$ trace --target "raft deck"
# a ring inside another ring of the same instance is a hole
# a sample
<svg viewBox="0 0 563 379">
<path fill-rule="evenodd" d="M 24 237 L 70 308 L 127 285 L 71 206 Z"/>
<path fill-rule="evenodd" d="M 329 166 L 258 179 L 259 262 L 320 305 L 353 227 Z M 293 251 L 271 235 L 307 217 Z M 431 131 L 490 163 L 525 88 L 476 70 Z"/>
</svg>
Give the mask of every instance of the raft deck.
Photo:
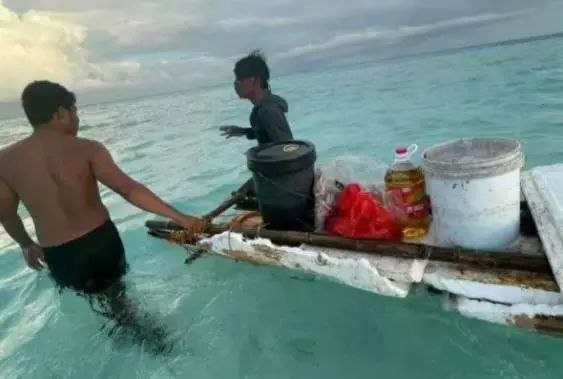
<svg viewBox="0 0 563 379">
<path fill-rule="evenodd" d="M 233 220 L 240 220 L 246 213 L 231 210 L 221 215 L 207 233 L 197 241 L 196 247 L 212 254 L 254 264 L 276 266 L 320 276 L 339 283 L 384 296 L 405 298 L 414 286 L 422 285 L 441 292 L 448 309 L 456 310 L 463 315 L 487 321 L 560 334 L 563 330 L 563 298 L 560 290 L 563 280 L 563 195 L 556 195 L 563 182 L 563 165 L 536 168 L 522 175 L 523 206 L 522 211 L 522 236 L 516 244 L 505 252 L 483 252 L 444 248 L 432 245 L 432 228 L 426 239 L 418 244 L 401 243 L 395 244 L 376 241 L 358 241 L 327 235 L 281 231 L 262 230 L 251 219 L 233 224 Z M 161 238 L 172 239 L 178 228 L 168 223 L 148 222 L 150 233 Z"/>
</svg>

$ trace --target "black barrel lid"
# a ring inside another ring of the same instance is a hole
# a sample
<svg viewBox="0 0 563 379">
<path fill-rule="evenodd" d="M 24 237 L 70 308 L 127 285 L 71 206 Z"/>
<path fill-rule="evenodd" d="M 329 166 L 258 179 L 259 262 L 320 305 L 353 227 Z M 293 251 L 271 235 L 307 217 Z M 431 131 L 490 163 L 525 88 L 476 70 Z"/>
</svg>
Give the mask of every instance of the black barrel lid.
<svg viewBox="0 0 563 379">
<path fill-rule="evenodd" d="M 314 164 L 316 160 L 316 153 L 314 145 L 307 141 L 293 140 L 289 141 L 271 143 L 251 148 L 247 152 L 247 166 L 252 171 L 257 171 L 265 175 L 274 175 L 281 173 L 296 172 L 307 168 Z"/>
</svg>

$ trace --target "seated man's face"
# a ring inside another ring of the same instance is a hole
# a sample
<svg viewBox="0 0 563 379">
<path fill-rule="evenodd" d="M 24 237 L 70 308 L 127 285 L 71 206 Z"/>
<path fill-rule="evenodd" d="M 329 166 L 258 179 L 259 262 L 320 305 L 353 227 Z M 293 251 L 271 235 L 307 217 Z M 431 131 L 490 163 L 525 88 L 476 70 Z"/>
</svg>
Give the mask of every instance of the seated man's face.
<svg viewBox="0 0 563 379">
<path fill-rule="evenodd" d="M 235 91 L 240 98 L 249 98 L 253 91 L 256 83 L 256 78 L 245 78 L 241 79 L 236 79 L 234 83 L 234 87 Z"/>
</svg>

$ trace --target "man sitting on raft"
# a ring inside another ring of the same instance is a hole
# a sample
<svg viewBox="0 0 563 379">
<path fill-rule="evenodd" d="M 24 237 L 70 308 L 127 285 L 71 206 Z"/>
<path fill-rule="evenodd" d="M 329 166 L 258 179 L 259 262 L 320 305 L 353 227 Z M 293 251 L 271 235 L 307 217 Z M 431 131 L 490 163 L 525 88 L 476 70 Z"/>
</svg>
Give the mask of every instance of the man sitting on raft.
<svg viewBox="0 0 563 379">
<path fill-rule="evenodd" d="M 250 139 L 256 139 L 259 145 L 274 142 L 292 140 L 293 136 L 288 122 L 285 116 L 288 110 L 288 105 L 284 98 L 272 93 L 269 85 L 270 73 L 264 57 L 258 52 L 254 52 L 235 63 L 234 72 L 235 76 L 234 87 L 237 94 L 241 99 L 247 99 L 254 105 L 250 117 L 250 127 L 246 128 L 235 126 L 224 126 L 220 128 L 222 135 L 227 138 L 244 136 Z"/>
<path fill-rule="evenodd" d="M 234 71 L 235 77 L 234 88 L 238 96 L 242 99 L 247 99 L 254 105 L 250 115 L 250 127 L 224 126 L 220 128 L 222 135 L 228 139 L 234 137 L 239 137 L 243 136 L 249 139 L 256 139 L 259 145 L 275 142 L 292 140 L 293 136 L 285 114 L 288 110 L 288 105 L 285 99 L 272 93 L 269 83 L 270 75 L 269 69 L 263 56 L 257 51 L 241 59 L 235 64 Z M 253 182 L 250 180 L 237 191 L 240 193 L 253 194 Z"/>
</svg>

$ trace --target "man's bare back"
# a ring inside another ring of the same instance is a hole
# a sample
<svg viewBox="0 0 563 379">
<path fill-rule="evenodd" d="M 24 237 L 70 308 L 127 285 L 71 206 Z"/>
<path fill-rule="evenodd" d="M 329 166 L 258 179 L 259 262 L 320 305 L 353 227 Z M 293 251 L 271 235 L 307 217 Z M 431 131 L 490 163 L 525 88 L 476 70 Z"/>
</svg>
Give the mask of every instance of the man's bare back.
<svg viewBox="0 0 563 379">
<path fill-rule="evenodd" d="M 99 164 L 96 159 L 99 146 L 95 142 L 72 136 L 62 135 L 48 131 L 38 132 L 0 153 L 0 180 L 15 193 L 29 212 L 34 222 L 39 244 L 44 247 L 60 245 L 83 235 L 101 225 L 109 218 L 108 211 L 101 201 L 96 174 L 96 170 L 100 171 Z"/>
<path fill-rule="evenodd" d="M 162 200 L 147 188 L 124 173 L 116 164 L 107 149 L 101 143 L 77 137 L 79 123 L 74 95 L 58 84 L 47 82 L 34 82 L 27 87 L 22 96 L 24 109 L 33 128 L 33 134 L 0 152 L 0 222 L 9 234 L 22 248 L 26 261 L 31 268 L 41 269 L 40 261 L 43 257 L 42 248 L 59 247 L 79 239 L 112 220 L 101 199 L 97 183 L 101 183 L 120 195 L 131 204 L 146 211 L 168 218 L 187 228 L 199 230 L 204 226 L 203 221 L 183 214 Z M 39 245 L 29 237 L 17 212 L 20 201 L 24 204 L 34 222 Z"/>
<path fill-rule="evenodd" d="M 128 329 L 143 342 L 150 341 L 156 352 L 163 349 L 161 329 L 155 328 L 153 322 L 145 322 L 126 295 L 125 286 L 122 279 L 128 268 L 124 246 L 118 231 L 101 199 L 98 186 L 101 183 L 120 195 L 131 204 L 146 211 L 171 219 L 185 228 L 199 231 L 206 225 L 202 220 L 183 214 L 162 200 L 145 186 L 131 178 L 118 167 L 105 147 L 97 142 L 77 137 L 79 123 L 74 94 L 55 82 L 40 81 L 29 84 L 22 94 L 22 104 L 33 131 L 30 136 L 0 151 L 0 223 L 9 235 L 21 247 L 24 258 L 29 267 L 40 271 L 46 263 L 53 281 L 61 288 L 70 288 L 98 298 L 105 309 L 102 314 L 115 320 L 117 324 Z M 17 211 L 20 202 L 24 204 L 34 222 L 38 244 L 29 235 Z"/>
</svg>

